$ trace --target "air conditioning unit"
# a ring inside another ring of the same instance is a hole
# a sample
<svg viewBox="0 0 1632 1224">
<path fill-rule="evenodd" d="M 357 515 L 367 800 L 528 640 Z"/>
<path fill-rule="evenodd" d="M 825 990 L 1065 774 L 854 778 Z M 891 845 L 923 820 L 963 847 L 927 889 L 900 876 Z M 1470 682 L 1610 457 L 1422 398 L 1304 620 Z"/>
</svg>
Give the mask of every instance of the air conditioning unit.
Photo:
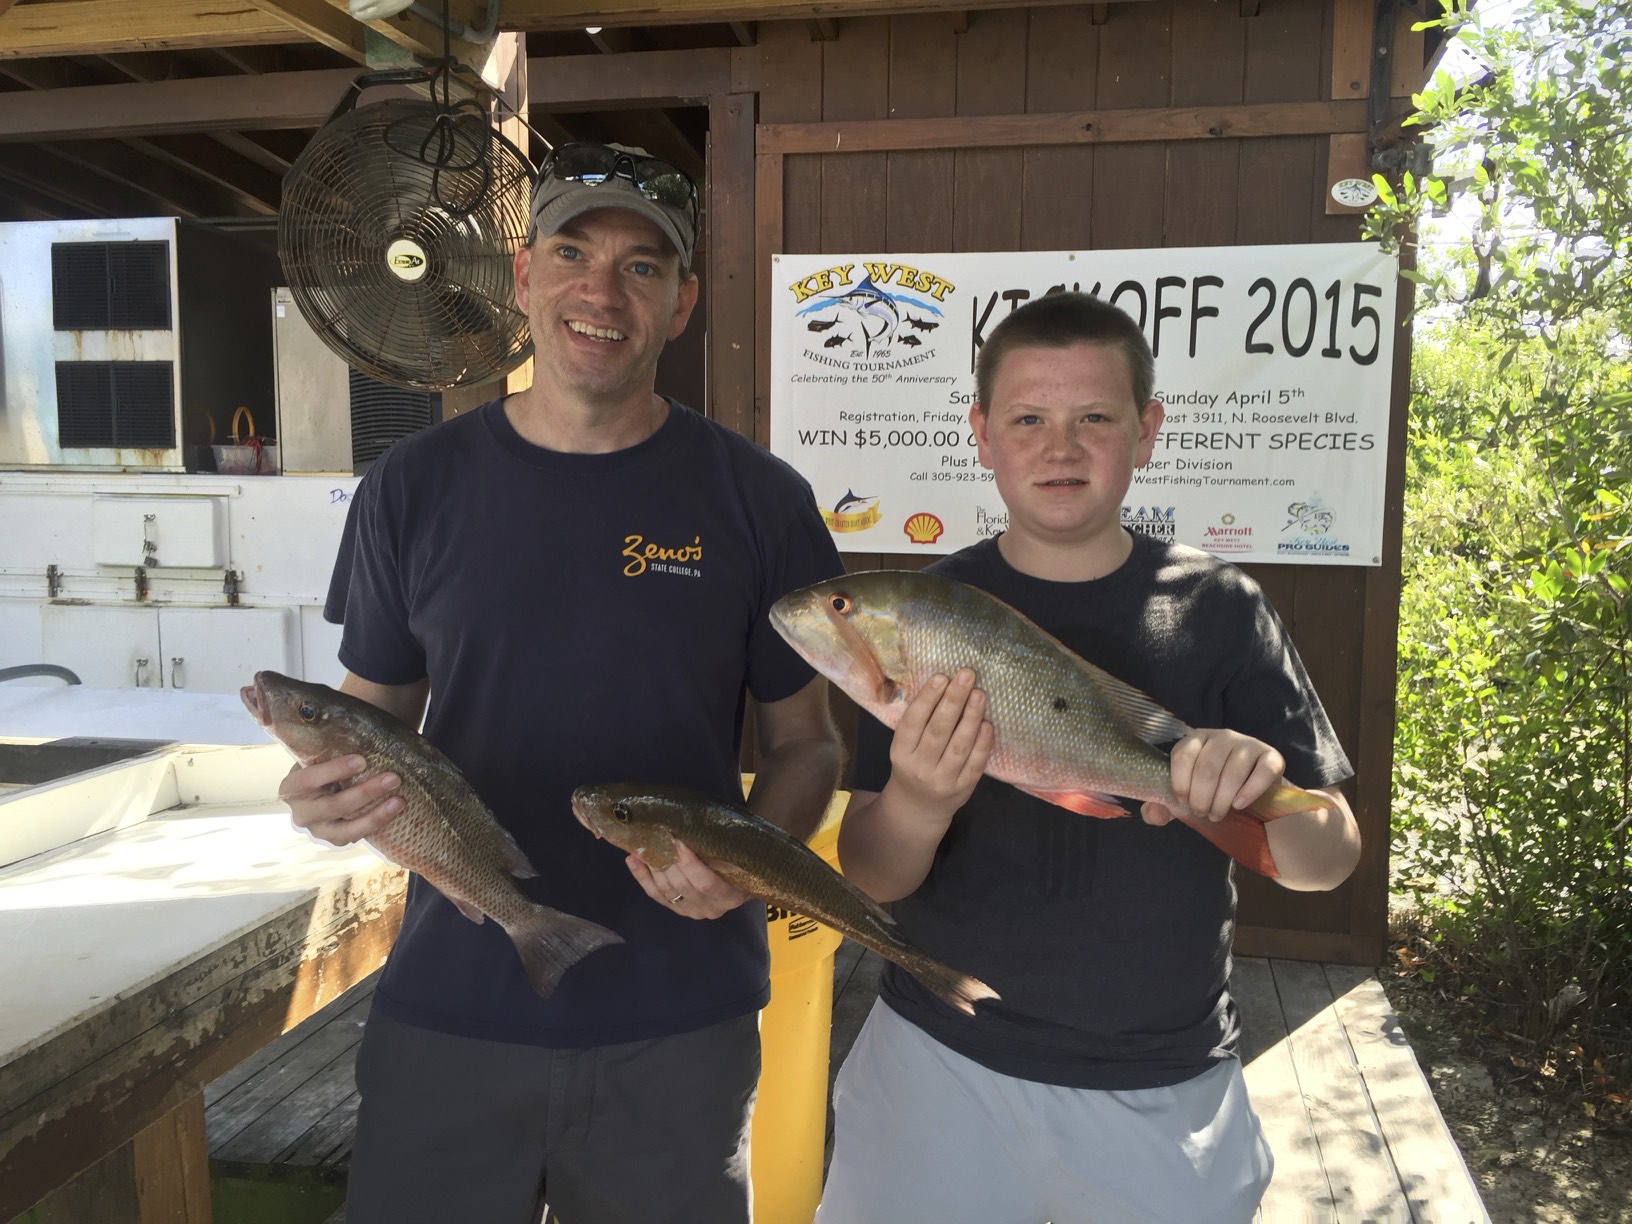
<svg viewBox="0 0 1632 1224">
<path fill-rule="evenodd" d="M 274 339 L 278 433 L 282 471 L 289 473 L 361 473 L 395 440 L 442 419 L 441 393 L 390 386 L 351 367 L 324 342 L 303 318 L 288 287 L 279 287 L 272 294 L 272 330 Z"/>
<path fill-rule="evenodd" d="M 265 294 L 280 278 L 274 246 L 204 224 L 170 218 L 0 223 L 0 354 L 4 375 L 0 414 L 0 467 L 180 471 L 213 469 L 212 440 L 223 440 L 240 405 L 269 426 L 274 416 L 271 336 L 264 317 Z"/>
<path fill-rule="evenodd" d="M 171 218 L 0 223 L 0 470 L 215 472 L 217 446 L 232 442 L 234 428 L 253 420 L 257 436 L 278 441 L 278 466 L 286 473 L 361 473 L 391 441 L 441 418 L 441 394 L 390 387 L 352 369 L 305 324 L 283 283 L 273 234 Z"/>
</svg>

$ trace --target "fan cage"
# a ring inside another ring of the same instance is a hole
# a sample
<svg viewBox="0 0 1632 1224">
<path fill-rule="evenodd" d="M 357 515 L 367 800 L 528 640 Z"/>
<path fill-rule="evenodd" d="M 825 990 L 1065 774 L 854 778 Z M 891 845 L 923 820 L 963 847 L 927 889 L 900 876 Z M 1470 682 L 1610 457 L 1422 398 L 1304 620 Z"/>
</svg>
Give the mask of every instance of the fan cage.
<svg viewBox="0 0 1632 1224">
<path fill-rule="evenodd" d="M 526 157 L 480 116 L 417 99 L 392 99 L 360 107 L 328 123 L 308 145 L 285 178 L 279 225 L 279 252 L 294 302 L 310 325 L 347 363 L 386 383 L 416 389 L 439 390 L 489 381 L 519 366 L 532 351 L 527 319 L 513 301 L 513 256 L 526 240 L 533 171 Z M 391 270 L 389 253 L 403 239 L 424 255 L 423 275 L 406 280 Z"/>
</svg>

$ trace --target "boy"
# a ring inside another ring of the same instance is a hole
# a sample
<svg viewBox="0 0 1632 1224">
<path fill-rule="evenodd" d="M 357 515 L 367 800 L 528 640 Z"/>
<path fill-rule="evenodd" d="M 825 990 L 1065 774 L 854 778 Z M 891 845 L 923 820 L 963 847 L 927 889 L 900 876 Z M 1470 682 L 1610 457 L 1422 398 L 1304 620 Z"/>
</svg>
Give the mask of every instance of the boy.
<svg viewBox="0 0 1632 1224">
<path fill-rule="evenodd" d="M 1230 860 L 1156 803 L 1143 804 L 1140 821 L 1084 818 L 981 775 L 994 738 L 975 675 L 966 670 L 925 687 L 890 734 L 865 715 L 838 853 L 848 878 L 892 908 L 904 934 L 931 954 L 989 983 L 1003 998 L 965 1018 L 892 969 L 835 1086 L 836 1142 L 820 1224 L 1083 1223 L 1221 1224 L 1250 1220 L 1273 1167 L 1235 1057 L 1239 1023 L 1227 989 L 1235 897 Z M 1002 598 L 1081 655 L 1143 691 L 1195 728 L 1172 751 L 1172 787 L 1193 811 L 1215 820 L 1248 804 L 1283 775 L 1331 796 L 1332 807 L 1266 825 L 1283 886 L 1329 890 L 1347 878 L 1359 856 L 1358 829 L 1338 787 L 1352 772 L 1291 643 L 1258 586 L 1227 562 L 1121 528 L 1120 509 L 1134 470 L 1148 462 L 1163 418 L 1149 345 L 1128 315 L 1086 294 L 1058 293 L 1026 304 L 995 328 L 979 354 L 972 423 L 980 455 L 1009 511 L 1008 530 L 930 567 Z"/>
</svg>

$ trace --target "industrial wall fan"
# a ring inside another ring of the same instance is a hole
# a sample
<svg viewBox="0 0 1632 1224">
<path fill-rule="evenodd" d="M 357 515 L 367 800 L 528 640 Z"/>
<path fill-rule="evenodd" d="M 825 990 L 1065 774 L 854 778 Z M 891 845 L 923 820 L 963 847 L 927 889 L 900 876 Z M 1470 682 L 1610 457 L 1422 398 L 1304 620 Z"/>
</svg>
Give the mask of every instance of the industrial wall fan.
<svg viewBox="0 0 1632 1224">
<path fill-rule="evenodd" d="M 277 246 L 294 302 L 314 331 L 350 365 L 394 386 L 436 390 L 489 381 L 520 365 L 532 351 L 526 318 L 514 303 L 512 266 L 515 252 L 525 242 L 533 172 L 529 159 L 488 122 L 484 109 L 472 99 L 450 102 L 449 64 L 361 75 L 284 178 Z M 385 84 L 428 84 L 431 97 L 394 97 L 358 106 L 363 90 Z"/>
</svg>

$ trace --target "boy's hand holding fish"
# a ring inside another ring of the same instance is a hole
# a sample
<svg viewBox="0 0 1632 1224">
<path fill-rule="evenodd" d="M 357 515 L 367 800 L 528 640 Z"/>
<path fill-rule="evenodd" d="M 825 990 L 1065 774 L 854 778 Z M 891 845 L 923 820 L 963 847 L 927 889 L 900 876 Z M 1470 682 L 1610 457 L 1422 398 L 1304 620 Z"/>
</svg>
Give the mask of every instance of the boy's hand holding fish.
<svg viewBox="0 0 1632 1224">
<path fill-rule="evenodd" d="M 978 678 L 972 669 L 965 668 L 950 677 L 937 673 L 905 710 L 892 743 L 892 784 L 899 783 L 896 792 L 900 803 L 936 815 L 942 828 L 972 793 L 984 769 L 993 745 L 993 725 L 985 719 L 985 694 L 976 686 Z"/>
<path fill-rule="evenodd" d="M 1244 734 L 1226 729 L 1197 729 L 1184 736 L 1170 752 L 1172 791 L 1194 815 L 1217 823 L 1234 811 L 1244 810 L 1284 779 L 1285 759 L 1271 746 Z M 1140 811 L 1147 824 L 1162 826 L 1178 818 L 1178 814 L 1158 800 L 1144 802 Z"/>
<path fill-rule="evenodd" d="M 840 832 L 840 857 L 863 864 L 852 877 L 869 894 L 882 901 L 894 900 L 913 891 L 924 879 L 955 812 L 968 801 L 984 771 L 994 743 L 993 725 L 985 718 L 986 698 L 972 669 L 962 668 L 950 677 L 938 673 L 930 677 L 904 710 L 891 744 L 891 777 L 882 794 L 854 798 Z M 875 840 L 889 847 L 891 853 L 874 855 L 864 848 Z"/>
</svg>

